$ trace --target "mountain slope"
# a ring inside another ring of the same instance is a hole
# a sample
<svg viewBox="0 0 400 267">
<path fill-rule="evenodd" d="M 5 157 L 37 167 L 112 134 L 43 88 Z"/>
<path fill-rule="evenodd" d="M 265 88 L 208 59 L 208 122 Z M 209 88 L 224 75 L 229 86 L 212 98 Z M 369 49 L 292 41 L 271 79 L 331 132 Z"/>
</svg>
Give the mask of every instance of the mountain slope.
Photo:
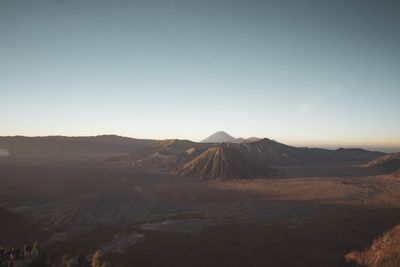
<svg viewBox="0 0 400 267">
<path fill-rule="evenodd" d="M 238 142 L 236 138 L 235 138 L 223 131 L 218 131 L 200 142 L 205 143 L 225 143 L 227 142 L 236 143 Z"/>
<path fill-rule="evenodd" d="M 261 138 L 253 137 L 246 138 L 242 138 L 240 137 L 241 138 L 236 138 L 236 143 L 249 143 L 258 141 L 262 140 Z"/>
<path fill-rule="evenodd" d="M 364 165 L 366 167 L 375 167 L 383 170 L 389 172 L 394 172 L 398 170 L 400 170 L 400 152 L 398 153 L 394 153 L 388 154 L 376 159 L 371 161 Z"/>
<path fill-rule="evenodd" d="M 256 142 L 233 143 L 224 143 L 220 144 L 210 143 L 198 143 L 185 140 L 167 140 L 159 141 L 122 157 L 113 159 L 112 163 L 117 166 L 137 172 L 158 173 L 172 173 L 181 175 L 196 176 L 200 176 L 206 178 L 213 178 L 226 179 L 230 177 L 238 178 L 257 177 L 258 175 L 267 176 L 271 175 L 271 171 L 259 167 L 264 166 L 306 165 L 319 164 L 344 163 L 364 163 L 384 155 L 384 153 L 378 152 L 368 151 L 361 149 L 344 149 L 332 150 L 313 148 L 302 148 L 285 145 L 270 139 L 265 138 Z"/>
<path fill-rule="evenodd" d="M 248 143 L 251 142 L 256 142 L 262 140 L 262 138 L 254 137 L 250 137 L 246 139 L 243 141 Z"/>
<path fill-rule="evenodd" d="M 13 137 L 0 137 L 0 149 L 6 150 L 10 155 L 10 157 L 38 158 L 57 157 L 73 157 L 85 155 L 100 155 L 125 154 L 139 149 L 155 142 L 154 140 L 128 138 L 114 135 L 102 135 L 98 136 L 78 137 L 55 136 L 37 137 L 11 136 Z"/>
<path fill-rule="evenodd" d="M 348 263 L 352 263 L 358 266 L 371 267 L 392 267 L 400 265 L 400 225 L 397 225 L 392 229 L 383 234 L 382 236 L 374 240 L 372 245 L 368 248 L 362 251 L 354 251 L 346 255 L 345 259 Z"/>
<path fill-rule="evenodd" d="M 176 169 L 176 173 L 180 175 L 200 177 L 206 179 L 225 179 L 244 178 L 267 177 L 273 175 L 277 175 L 276 171 L 267 168 L 262 165 L 256 164 L 241 153 L 234 149 L 222 146 L 212 147 L 193 160 Z"/>
<path fill-rule="evenodd" d="M 374 159 L 385 154 L 379 152 L 369 151 L 361 149 L 343 149 L 333 150 L 314 148 L 293 147 L 266 138 L 255 142 L 235 144 L 231 143 L 226 145 L 239 151 L 253 161 L 265 163 L 269 165 L 285 165 L 308 164 L 343 162 L 362 161 L 366 161 Z"/>
<path fill-rule="evenodd" d="M 19 246 L 22 244 L 38 239 L 41 235 L 46 234 L 45 231 L 39 231 L 36 227 L 33 222 L 26 217 L 11 211 L 5 208 L 0 207 L 0 238 L 2 245 L 7 244 L 11 246 Z"/>
<path fill-rule="evenodd" d="M 211 144 L 196 143 L 188 140 L 179 140 L 166 140 L 158 141 L 155 143 L 145 147 L 138 151 L 130 153 L 127 155 L 119 158 L 113 159 L 113 162 L 120 165 L 124 165 L 137 171 L 158 173 L 161 172 L 168 172 L 175 169 L 179 165 L 195 158 L 209 148 Z"/>
</svg>

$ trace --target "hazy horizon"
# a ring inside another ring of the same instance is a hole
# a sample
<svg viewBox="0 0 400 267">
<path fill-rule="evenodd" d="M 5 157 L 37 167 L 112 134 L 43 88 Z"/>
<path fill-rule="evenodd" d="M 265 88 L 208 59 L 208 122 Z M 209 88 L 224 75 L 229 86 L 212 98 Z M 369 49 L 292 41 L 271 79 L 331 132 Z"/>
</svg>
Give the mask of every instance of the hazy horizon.
<svg viewBox="0 0 400 267">
<path fill-rule="evenodd" d="M 283 140 L 279 138 L 274 138 L 267 136 L 232 136 L 238 138 L 245 138 L 255 137 L 260 139 L 265 138 L 271 139 L 284 144 L 293 146 L 302 147 L 309 147 L 331 149 L 333 150 L 341 148 L 360 148 L 375 151 L 387 152 L 389 153 L 396 152 L 400 152 L 400 146 L 396 146 L 374 145 L 367 145 L 360 143 L 356 144 L 346 143 L 339 144 L 341 143 L 334 144 L 336 143 L 329 144 L 329 142 L 321 142 L 319 143 L 303 141 L 294 142 L 289 140 Z M 130 138 L 142 139 L 165 140 L 176 139 L 183 140 L 187 140 L 195 142 L 200 142 L 208 136 L 199 139 L 183 138 L 151 138 L 134 136 L 130 136 L 120 135 L 113 133 L 86 135 L 62 135 L 58 134 L 50 135 L 14 135 L 0 136 L 1 137 L 55 137 L 59 136 L 72 137 L 85 137 L 102 136 L 113 135 Z M 222 131 L 220 130 L 215 132 Z"/>
<path fill-rule="evenodd" d="M 218 130 L 223 130 L 236 137 L 266 137 L 295 146 L 384 148 L 400 151 L 400 31 L 400 4 L 396 1 L 332 1 L 328 3 L 319 1 L 178 1 L 91 1 L 58 0 L 24 1 L 0 1 L 0 102 L 0 136 L 12 135 L 45 136 L 49 135 L 86 136 L 102 134 L 114 134 L 136 138 L 165 139 L 177 138 L 199 141 Z"/>
</svg>

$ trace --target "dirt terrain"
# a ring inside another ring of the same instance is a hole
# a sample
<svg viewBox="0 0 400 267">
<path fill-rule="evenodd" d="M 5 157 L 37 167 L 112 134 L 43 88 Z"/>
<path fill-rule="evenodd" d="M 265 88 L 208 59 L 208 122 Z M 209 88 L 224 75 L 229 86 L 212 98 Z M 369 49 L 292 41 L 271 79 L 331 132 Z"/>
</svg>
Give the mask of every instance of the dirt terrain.
<svg viewBox="0 0 400 267">
<path fill-rule="evenodd" d="M 82 249 L 88 254 L 100 248 L 114 266 L 267 266 L 336 266 L 344 264 L 343 256 L 350 251 L 367 247 L 374 238 L 400 221 L 400 182 L 389 175 L 382 175 L 372 169 L 357 167 L 359 163 L 294 166 L 280 168 L 290 175 L 285 178 L 222 181 L 180 176 L 134 173 L 130 171 L 111 167 L 104 158 L 54 159 L 26 159 L 5 157 L 0 159 L 0 206 L 16 215 L 24 217 L 24 225 L 14 224 L 6 226 L 17 234 L 20 228 L 26 229 L 29 234 L 19 235 L 15 246 L 38 238 L 46 250 L 60 256 L 64 254 L 75 255 Z M 11 239 L 7 237 L 3 242 Z"/>
</svg>

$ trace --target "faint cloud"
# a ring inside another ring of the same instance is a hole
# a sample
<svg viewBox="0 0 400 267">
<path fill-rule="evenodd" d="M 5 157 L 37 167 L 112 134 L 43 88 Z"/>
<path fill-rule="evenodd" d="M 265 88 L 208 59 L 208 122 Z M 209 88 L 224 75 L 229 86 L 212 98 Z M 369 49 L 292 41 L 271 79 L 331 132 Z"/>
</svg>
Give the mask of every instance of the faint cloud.
<svg viewBox="0 0 400 267">
<path fill-rule="evenodd" d="M 325 89 L 326 87 L 326 92 L 327 96 L 334 96 L 342 92 L 343 90 L 342 86 L 339 85 L 334 83 L 325 82 L 324 85 Z"/>
<path fill-rule="evenodd" d="M 300 107 L 299 111 L 301 114 L 305 114 L 309 112 L 315 108 L 323 99 L 321 96 L 311 96 L 302 103 Z"/>
<path fill-rule="evenodd" d="M 66 1 L 67 0 L 50 0 L 48 1 L 53 2 L 57 4 L 62 6 L 65 5 Z"/>
<path fill-rule="evenodd" d="M 342 87 L 339 85 L 333 83 L 325 82 L 321 87 L 325 89 L 317 94 L 308 96 L 300 105 L 299 110 L 298 108 L 298 113 L 302 114 L 306 114 L 310 112 L 316 108 L 323 102 L 330 99 L 330 98 L 334 97 L 342 91 Z"/>
</svg>

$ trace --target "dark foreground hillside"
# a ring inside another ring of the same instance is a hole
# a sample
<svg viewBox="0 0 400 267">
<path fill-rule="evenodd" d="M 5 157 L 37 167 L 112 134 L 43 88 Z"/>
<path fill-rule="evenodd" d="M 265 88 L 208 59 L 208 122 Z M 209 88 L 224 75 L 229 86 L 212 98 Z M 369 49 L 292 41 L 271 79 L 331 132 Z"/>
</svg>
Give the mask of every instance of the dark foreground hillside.
<svg viewBox="0 0 400 267">
<path fill-rule="evenodd" d="M 373 267 L 395 267 L 400 266 L 400 225 L 396 225 L 395 227 L 387 231 L 383 234 L 374 240 L 370 247 L 365 249 L 361 251 L 354 251 L 350 253 L 346 254 L 345 258 L 348 263 L 352 263 L 358 266 Z"/>
<path fill-rule="evenodd" d="M 355 149 L 324 150 L 292 147 L 267 139 L 231 144 L 198 143 L 182 140 L 150 141 L 111 136 L 69 138 L 62 137 L 36 138 L 23 138 L 20 145 L 16 140 L 22 137 L 1 139 L 0 178 L 0 245 L 8 249 L 21 248 L 37 239 L 48 261 L 62 263 L 64 254 L 69 256 L 64 259 L 73 265 L 81 257 L 89 260 L 98 249 L 110 266 L 122 267 L 143 266 L 247 266 L 338 266 L 345 264 L 344 255 L 350 251 L 363 249 L 369 245 L 375 237 L 400 221 L 400 181 L 378 168 L 366 168 L 361 166 L 383 153 Z"/>
<path fill-rule="evenodd" d="M 100 249 L 111 266 L 266 266 L 337 266 L 342 263 L 346 252 L 366 248 L 374 238 L 400 221 L 400 184 L 390 176 L 368 175 L 369 168 L 359 168 L 362 172 L 354 171 L 358 167 L 344 165 L 298 166 L 289 170 L 294 178 L 281 178 L 217 181 L 181 176 L 134 173 L 130 171 L 111 168 L 103 161 L 91 158 L 87 159 L 66 160 L 62 159 L 21 159 L 3 158 L 0 162 L 1 177 L 0 201 L 7 210 L 2 213 L 11 218 L 1 229 L 1 245 L 8 247 L 23 247 L 25 243 L 39 240 L 42 249 L 48 254 L 78 256 L 81 251 L 87 256 Z M 314 169 L 314 174 L 306 177 L 295 176 L 304 173 L 310 173 Z M 338 176 L 337 168 L 342 169 L 342 176 Z M 323 172 L 325 176 L 314 176 Z"/>
</svg>

